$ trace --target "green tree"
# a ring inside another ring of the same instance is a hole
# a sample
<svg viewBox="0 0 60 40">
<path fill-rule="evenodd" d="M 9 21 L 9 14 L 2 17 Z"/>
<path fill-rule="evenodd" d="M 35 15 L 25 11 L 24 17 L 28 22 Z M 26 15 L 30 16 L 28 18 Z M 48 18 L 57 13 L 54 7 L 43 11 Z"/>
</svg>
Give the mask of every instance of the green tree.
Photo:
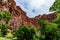
<svg viewBox="0 0 60 40">
<path fill-rule="evenodd" d="M 40 33 L 40 37 L 39 40 L 44 40 L 45 39 L 45 35 L 44 30 L 47 24 L 47 21 L 43 19 L 42 19 L 38 21 Z"/>
<path fill-rule="evenodd" d="M 11 16 L 9 12 L 7 11 L 5 11 L 3 15 L 3 19 L 7 20 L 8 22 L 11 18 Z"/>
<path fill-rule="evenodd" d="M 33 40 L 33 36 L 36 35 L 35 30 L 34 28 L 30 28 L 26 26 L 21 26 L 19 29 L 14 31 L 13 35 L 18 38 L 16 39 L 19 40 Z"/>
<path fill-rule="evenodd" d="M 5 36 L 6 34 L 7 36 L 8 28 L 9 26 L 6 24 L 2 24 L 1 29 L 1 34 L 4 38 Z"/>
<path fill-rule="evenodd" d="M 47 21 L 43 19 L 42 19 L 38 21 L 38 24 L 41 26 L 39 27 L 44 27 L 47 23 Z"/>
<path fill-rule="evenodd" d="M 55 40 L 53 39 L 57 40 L 56 33 L 56 32 L 58 29 L 58 25 L 54 23 L 50 23 L 48 24 L 47 24 L 44 30 L 45 35 L 46 35 L 45 39 L 48 40 L 48 39 L 51 40 Z"/>
<path fill-rule="evenodd" d="M 0 10 L 0 20 L 5 19 L 3 20 L 9 21 L 11 18 L 11 14 L 7 11 L 1 12 Z"/>
<path fill-rule="evenodd" d="M 60 0 L 55 0 L 54 4 L 52 5 L 50 9 L 51 11 L 55 11 L 59 13 L 60 13 Z"/>
<path fill-rule="evenodd" d="M 49 22 L 44 21 L 43 23 L 43 20 L 41 20 L 39 21 L 40 25 L 39 23 L 40 27 L 40 40 L 59 40 L 58 36 L 59 38 L 58 34 L 59 36 L 60 31 L 58 32 L 57 33 L 58 29 L 58 24 Z M 45 24 L 45 25 L 44 26 L 44 24 Z M 41 25 L 42 25 L 42 26 L 41 27 Z"/>
<path fill-rule="evenodd" d="M 38 23 L 40 27 L 39 27 L 42 33 L 43 33 L 43 29 L 44 29 L 48 22 L 46 20 L 42 19 L 38 21 Z"/>
</svg>

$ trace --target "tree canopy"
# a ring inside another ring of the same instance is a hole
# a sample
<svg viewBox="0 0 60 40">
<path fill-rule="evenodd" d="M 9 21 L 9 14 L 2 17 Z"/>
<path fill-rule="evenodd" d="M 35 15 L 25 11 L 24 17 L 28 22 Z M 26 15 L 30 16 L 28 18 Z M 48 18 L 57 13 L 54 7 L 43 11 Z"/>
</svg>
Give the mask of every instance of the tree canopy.
<svg viewBox="0 0 60 40">
<path fill-rule="evenodd" d="M 51 6 L 50 11 L 55 11 L 59 13 L 60 13 L 60 0 L 55 0 L 54 4 Z"/>
</svg>

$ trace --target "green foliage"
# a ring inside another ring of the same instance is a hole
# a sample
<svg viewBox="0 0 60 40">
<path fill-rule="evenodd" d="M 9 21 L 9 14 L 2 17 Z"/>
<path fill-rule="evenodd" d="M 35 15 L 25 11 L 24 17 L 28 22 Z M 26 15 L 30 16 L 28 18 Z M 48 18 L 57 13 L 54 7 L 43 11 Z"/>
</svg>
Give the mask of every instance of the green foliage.
<svg viewBox="0 0 60 40">
<path fill-rule="evenodd" d="M 44 27 L 47 23 L 47 21 L 43 19 L 42 19 L 38 21 L 38 24 L 42 27 Z"/>
<path fill-rule="evenodd" d="M 0 11 L 0 40 L 11 40 L 13 39 L 9 39 L 5 37 L 9 35 L 7 35 L 9 27 L 8 25 L 1 22 L 1 20 L 9 21 L 11 18 L 11 16 L 9 12 L 7 11 L 3 11 L 5 12 Z M 9 37 L 12 35 L 8 34 L 11 35 Z"/>
<path fill-rule="evenodd" d="M 43 19 L 42 19 L 38 21 L 38 23 L 40 26 L 40 28 L 38 28 L 42 31 L 40 32 L 43 32 L 43 30 L 47 24 L 47 21 Z"/>
<path fill-rule="evenodd" d="M 45 30 L 44 28 L 45 37 L 46 35 L 45 39 L 48 40 L 46 39 L 52 40 L 56 38 L 56 32 L 58 29 L 58 28 L 57 24 L 52 23 L 48 23 L 50 24 L 46 25 Z"/>
<path fill-rule="evenodd" d="M 52 11 L 58 11 L 56 12 L 60 13 L 60 0 L 55 0 L 55 1 L 51 8 L 49 9 Z"/>
<path fill-rule="evenodd" d="M 4 15 L 3 18 L 8 21 L 9 20 L 11 19 L 11 16 L 9 12 L 7 11 L 5 11 L 3 15 Z"/>
<path fill-rule="evenodd" d="M 2 12 L 0 10 L 0 20 L 3 19 L 9 21 L 11 18 L 11 16 L 9 12 L 8 11 Z"/>
<path fill-rule="evenodd" d="M 41 23 L 39 25 L 43 25 L 43 26 L 40 26 L 40 40 L 59 40 L 60 39 L 60 36 L 57 35 L 60 35 L 60 30 L 59 30 L 60 28 L 58 28 L 58 24 L 55 23 L 51 23 L 51 22 L 48 23 L 48 22 L 45 21 L 44 22 L 40 22 L 44 20 L 40 20 L 39 22 Z M 42 23 L 42 24 L 41 24 Z M 45 24 L 45 25 L 44 25 Z"/>
<path fill-rule="evenodd" d="M 0 12 L 0 21 L 3 17 L 3 14 L 4 13 Z"/>
<path fill-rule="evenodd" d="M 59 28 L 57 27 L 58 25 L 54 23 L 50 23 L 48 24 L 47 24 L 44 30 L 46 32 L 52 32 L 57 30 Z"/>
<path fill-rule="evenodd" d="M 5 36 L 6 34 L 7 36 L 8 28 L 9 26 L 6 24 L 2 24 L 1 29 L 1 34 L 4 38 Z"/>
<path fill-rule="evenodd" d="M 18 37 L 17 38 L 17 40 L 33 40 L 33 36 L 36 35 L 35 30 L 34 28 L 30 28 L 25 26 L 22 26 L 18 29 L 20 30 L 15 30 L 14 34 L 13 32 L 14 36 Z"/>
<path fill-rule="evenodd" d="M 52 21 L 53 23 L 60 24 L 60 14 L 58 12 L 57 17 L 57 18 Z"/>
</svg>

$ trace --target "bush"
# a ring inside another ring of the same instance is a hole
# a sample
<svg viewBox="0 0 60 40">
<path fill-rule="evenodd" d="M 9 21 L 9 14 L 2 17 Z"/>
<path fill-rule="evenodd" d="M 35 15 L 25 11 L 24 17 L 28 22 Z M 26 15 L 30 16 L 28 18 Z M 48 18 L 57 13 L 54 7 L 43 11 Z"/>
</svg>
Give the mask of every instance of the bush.
<svg viewBox="0 0 60 40">
<path fill-rule="evenodd" d="M 3 15 L 4 15 L 3 18 L 4 19 L 8 21 L 11 19 L 11 16 L 9 12 L 7 11 L 5 11 Z"/>
<path fill-rule="evenodd" d="M 3 20 L 9 21 L 11 18 L 11 16 L 9 12 L 8 11 L 2 12 L 0 10 L 0 20 L 5 19 Z"/>
<path fill-rule="evenodd" d="M 33 40 L 33 36 L 36 35 L 35 30 L 34 28 L 30 28 L 25 26 L 22 26 L 18 29 L 20 30 L 15 30 L 13 34 L 16 38 L 17 36 L 17 40 Z"/>
<path fill-rule="evenodd" d="M 5 36 L 6 34 L 7 36 L 8 28 L 9 26 L 6 24 L 2 24 L 1 30 L 1 34 L 4 38 Z"/>
</svg>

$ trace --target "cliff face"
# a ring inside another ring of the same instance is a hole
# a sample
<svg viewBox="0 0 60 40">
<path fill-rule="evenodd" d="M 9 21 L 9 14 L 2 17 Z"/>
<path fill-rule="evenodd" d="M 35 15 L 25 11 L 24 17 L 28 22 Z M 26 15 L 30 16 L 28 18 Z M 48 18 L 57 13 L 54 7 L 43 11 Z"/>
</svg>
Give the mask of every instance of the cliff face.
<svg viewBox="0 0 60 40">
<path fill-rule="evenodd" d="M 14 0 L 2 0 L 0 3 L 0 11 L 6 11 L 7 10 L 11 13 L 12 19 L 8 21 L 8 23 L 12 28 L 13 29 L 18 29 L 20 27 L 18 26 L 24 25 L 37 27 L 38 25 L 38 20 L 43 19 L 44 19 L 50 22 L 51 21 L 55 18 L 57 17 L 56 13 L 54 13 L 46 15 L 45 14 L 41 16 L 42 15 L 35 16 L 37 17 L 31 18 L 27 17 L 25 12 L 18 6 L 16 6 L 16 2 L 15 4 Z"/>
</svg>

